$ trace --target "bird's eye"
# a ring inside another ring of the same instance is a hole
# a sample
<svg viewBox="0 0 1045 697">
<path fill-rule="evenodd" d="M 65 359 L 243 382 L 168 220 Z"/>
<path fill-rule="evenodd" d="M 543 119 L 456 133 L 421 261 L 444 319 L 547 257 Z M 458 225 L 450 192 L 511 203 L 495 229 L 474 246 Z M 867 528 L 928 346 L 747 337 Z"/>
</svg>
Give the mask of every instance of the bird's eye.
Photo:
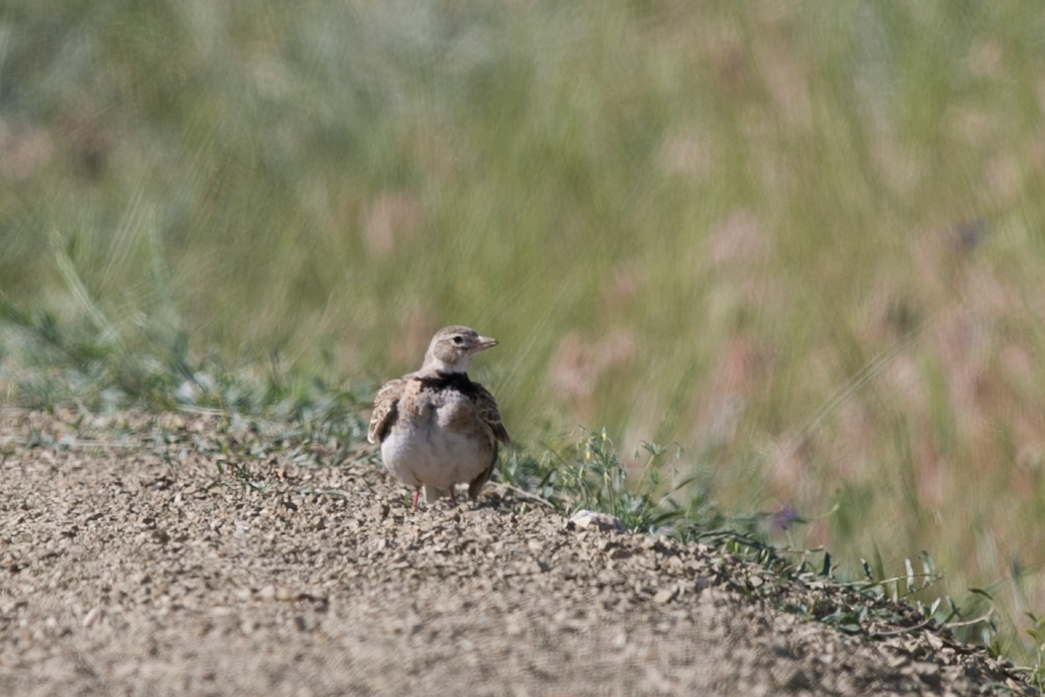
<svg viewBox="0 0 1045 697">
<path fill-rule="evenodd" d="M 452 340 L 455 344 L 456 345 L 460 345 L 462 344 L 464 340 L 462 336 L 460 335 L 455 335 Z"/>
</svg>

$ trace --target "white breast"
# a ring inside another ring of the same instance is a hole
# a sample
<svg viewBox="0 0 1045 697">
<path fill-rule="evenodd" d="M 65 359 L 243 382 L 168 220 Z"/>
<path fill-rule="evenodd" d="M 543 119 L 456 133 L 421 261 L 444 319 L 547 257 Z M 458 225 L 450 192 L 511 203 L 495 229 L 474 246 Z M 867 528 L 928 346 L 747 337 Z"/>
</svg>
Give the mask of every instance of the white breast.
<svg viewBox="0 0 1045 697">
<path fill-rule="evenodd" d="M 382 457 L 386 466 L 396 477 L 409 486 L 425 485 L 446 490 L 455 484 L 469 482 L 486 469 L 492 458 L 492 445 L 489 438 L 479 437 L 471 428 L 458 433 L 449 429 L 449 425 L 461 421 L 460 410 L 473 408 L 468 398 L 455 393 L 452 398 L 445 400 L 441 404 L 425 403 L 415 413 L 402 413 L 381 446 Z"/>
</svg>

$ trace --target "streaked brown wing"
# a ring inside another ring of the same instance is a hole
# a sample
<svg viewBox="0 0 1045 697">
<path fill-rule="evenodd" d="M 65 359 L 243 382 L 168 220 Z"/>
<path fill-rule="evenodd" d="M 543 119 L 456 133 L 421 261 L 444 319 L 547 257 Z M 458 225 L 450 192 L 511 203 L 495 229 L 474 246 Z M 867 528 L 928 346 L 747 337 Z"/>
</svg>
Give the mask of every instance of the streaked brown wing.
<svg viewBox="0 0 1045 697">
<path fill-rule="evenodd" d="M 507 446 L 510 442 L 509 436 L 503 423 L 494 397 L 484 388 L 480 385 L 474 383 L 476 390 L 476 407 L 480 418 L 491 430 L 496 440 Z"/>
<path fill-rule="evenodd" d="M 491 478 L 494 466 L 496 463 L 498 452 L 498 446 L 496 440 L 493 445 L 492 457 L 487 467 L 474 479 L 469 484 L 468 493 L 471 499 L 476 499 L 484 486 Z"/>
<path fill-rule="evenodd" d="M 489 427 L 495 439 L 492 455 L 489 465 L 474 479 L 469 484 L 468 494 L 472 499 L 476 499 L 484 486 L 491 478 L 498 452 L 497 441 L 507 446 L 511 442 L 498 410 L 495 399 L 487 390 L 477 383 L 473 383 L 475 394 L 475 404 L 479 417 L 484 424 Z"/>
<path fill-rule="evenodd" d="M 397 418 L 398 412 L 397 405 L 406 384 L 403 379 L 396 379 L 385 384 L 378 392 L 375 398 L 375 405 L 369 425 L 367 438 L 370 443 L 377 443 L 383 441 Z"/>
</svg>

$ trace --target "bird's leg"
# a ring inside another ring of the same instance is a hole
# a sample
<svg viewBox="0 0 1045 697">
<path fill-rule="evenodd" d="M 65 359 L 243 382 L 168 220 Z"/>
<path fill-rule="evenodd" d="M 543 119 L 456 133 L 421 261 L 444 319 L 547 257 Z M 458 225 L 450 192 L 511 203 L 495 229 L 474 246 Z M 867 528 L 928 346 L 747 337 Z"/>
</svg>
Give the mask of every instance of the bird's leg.
<svg viewBox="0 0 1045 697">
<path fill-rule="evenodd" d="M 415 492 L 413 497 L 412 506 L 412 511 L 416 511 L 417 506 L 419 497 L 421 490 L 421 486 L 415 487 Z"/>
<path fill-rule="evenodd" d="M 452 505 L 456 510 L 457 507 L 456 499 L 455 496 L 454 487 L 452 484 L 449 489 L 449 494 Z"/>
</svg>

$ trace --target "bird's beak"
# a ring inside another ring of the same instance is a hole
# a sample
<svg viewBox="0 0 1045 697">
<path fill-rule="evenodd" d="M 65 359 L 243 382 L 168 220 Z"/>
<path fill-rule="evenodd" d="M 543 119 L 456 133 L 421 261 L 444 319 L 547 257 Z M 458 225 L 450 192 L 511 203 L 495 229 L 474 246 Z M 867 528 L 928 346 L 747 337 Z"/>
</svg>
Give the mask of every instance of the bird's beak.
<svg viewBox="0 0 1045 697">
<path fill-rule="evenodd" d="M 489 348 L 498 344 L 497 340 L 492 338 L 483 336 L 479 336 L 477 340 L 476 347 L 476 352 L 484 349 Z"/>
</svg>

